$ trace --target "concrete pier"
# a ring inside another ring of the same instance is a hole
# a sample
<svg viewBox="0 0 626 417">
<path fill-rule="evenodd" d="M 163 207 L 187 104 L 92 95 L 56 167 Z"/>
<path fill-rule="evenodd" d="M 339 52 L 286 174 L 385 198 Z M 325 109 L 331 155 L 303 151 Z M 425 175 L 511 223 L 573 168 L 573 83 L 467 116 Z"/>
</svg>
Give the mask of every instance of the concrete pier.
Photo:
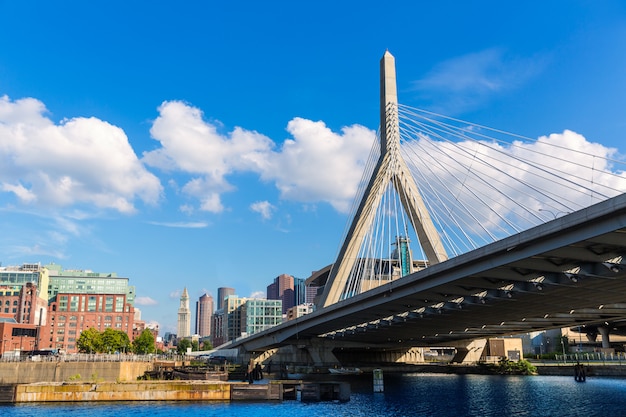
<svg viewBox="0 0 626 417">
<path fill-rule="evenodd" d="M 264 384 L 251 384 L 244 382 L 202 381 L 145 381 L 114 383 L 109 382 L 99 383 L 80 382 L 13 384 L 0 385 L 0 403 L 54 402 L 107 401 L 268 401 L 296 400 L 300 391 L 302 401 L 350 401 L 350 388 L 347 382 L 308 382 L 287 380 L 285 381 L 270 381 Z"/>
</svg>

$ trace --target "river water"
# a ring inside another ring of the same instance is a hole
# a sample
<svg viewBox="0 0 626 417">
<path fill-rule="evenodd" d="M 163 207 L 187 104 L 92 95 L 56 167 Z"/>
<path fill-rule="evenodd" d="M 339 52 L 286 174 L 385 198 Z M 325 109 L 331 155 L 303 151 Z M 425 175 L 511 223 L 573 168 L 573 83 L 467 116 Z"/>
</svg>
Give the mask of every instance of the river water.
<svg viewBox="0 0 626 417">
<path fill-rule="evenodd" d="M 456 416 L 598 416 L 609 417 L 626 416 L 626 379 L 593 377 L 582 383 L 575 382 L 573 377 L 547 376 L 496 376 L 474 375 L 416 374 L 393 375 L 386 374 L 384 380 L 384 393 L 373 393 L 371 375 L 347 378 L 351 386 L 351 401 L 343 403 L 335 402 L 303 403 L 299 401 L 267 402 L 149 402 L 22 404 L 0 406 L 0 416 L 5 417 L 43 416 L 48 417 L 142 416 L 151 417 L 185 415 L 193 415 L 206 417 L 219 416 L 273 417 L 406 416 L 434 416 L 441 417 Z"/>
</svg>

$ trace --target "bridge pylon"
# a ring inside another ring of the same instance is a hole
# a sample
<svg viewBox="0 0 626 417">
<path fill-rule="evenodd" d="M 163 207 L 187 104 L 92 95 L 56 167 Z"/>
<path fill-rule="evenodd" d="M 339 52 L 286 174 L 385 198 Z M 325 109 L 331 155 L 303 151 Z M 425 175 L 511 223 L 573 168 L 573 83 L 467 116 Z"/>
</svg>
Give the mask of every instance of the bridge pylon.
<svg viewBox="0 0 626 417">
<path fill-rule="evenodd" d="M 330 271 L 319 305 L 325 307 L 334 304 L 342 299 L 351 272 L 355 266 L 361 246 L 365 242 L 367 234 L 371 227 L 383 196 L 389 186 L 394 188 L 413 228 L 429 264 L 434 264 L 447 260 L 447 254 L 414 180 L 400 152 L 400 136 L 396 79 L 395 59 L 387 50 L 380 61 L 380 156 L 367 186 L 337 258 Z M 412 272 L 412 264 L 408 269 Z"/>
</svg>

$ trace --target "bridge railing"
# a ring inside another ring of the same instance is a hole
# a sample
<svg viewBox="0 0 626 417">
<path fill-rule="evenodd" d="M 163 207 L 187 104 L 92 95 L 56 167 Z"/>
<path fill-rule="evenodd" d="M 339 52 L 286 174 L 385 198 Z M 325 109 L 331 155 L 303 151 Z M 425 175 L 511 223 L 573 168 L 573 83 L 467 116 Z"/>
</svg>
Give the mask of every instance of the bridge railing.
<svg viewBox="0 0 626 417">
<path fill-rule="evenodd" d="M 613 352 L 609 353 L 601 352 L 581 352 L 579 353 L 575 353 L 555 356 L 555 361 L 562 363 L 590 363 L 599 364 L 603 363 L 613 365 L 626 365 L 626 352 Z"/>
</svg>

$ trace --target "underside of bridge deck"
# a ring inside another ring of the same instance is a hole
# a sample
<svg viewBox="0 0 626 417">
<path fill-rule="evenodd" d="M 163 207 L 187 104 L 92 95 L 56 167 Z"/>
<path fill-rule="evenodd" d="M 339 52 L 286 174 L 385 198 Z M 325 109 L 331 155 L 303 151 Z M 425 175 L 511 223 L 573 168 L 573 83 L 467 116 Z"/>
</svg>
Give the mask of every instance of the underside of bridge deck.
<svg viewBox="0 0 626 417">
<path fill-rule="evenodd" d="M 626 194 L 611 199 L 417 272 L 253 336 L 236 343 L 250 350 L 295 343 L 321 337 L 330 340 L 354 342 L 371 347 L 437 345 L 481 338 L 523 333 L 553 328 L 626 323 Z"/>
</svg>

